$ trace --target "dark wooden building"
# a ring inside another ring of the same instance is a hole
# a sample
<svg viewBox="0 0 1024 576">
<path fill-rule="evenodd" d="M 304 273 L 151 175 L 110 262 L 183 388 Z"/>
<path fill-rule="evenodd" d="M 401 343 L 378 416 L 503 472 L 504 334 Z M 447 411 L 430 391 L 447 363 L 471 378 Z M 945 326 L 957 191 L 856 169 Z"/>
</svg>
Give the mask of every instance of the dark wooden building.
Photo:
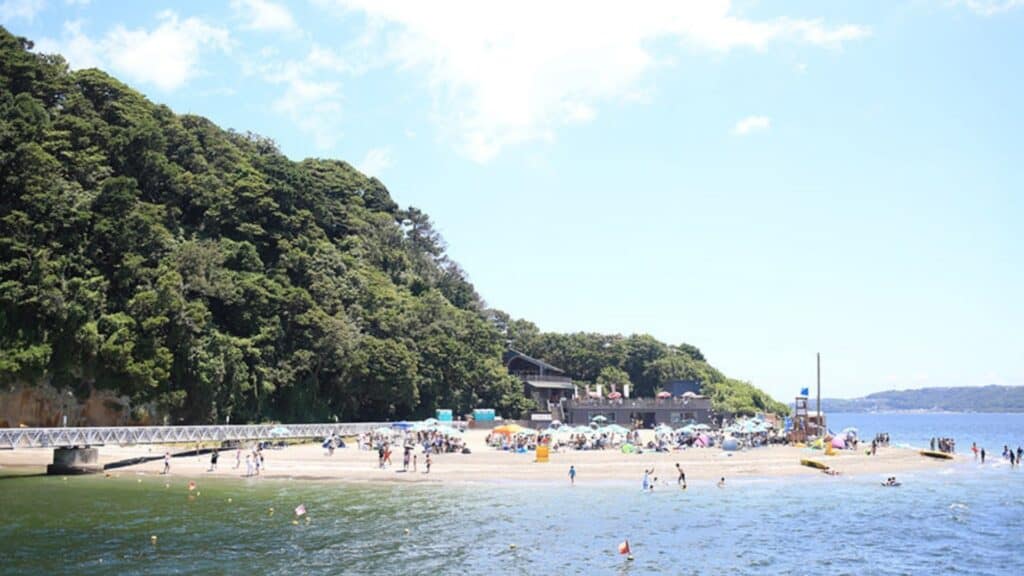
<svg viewBox="0 0 1024 576">
<path fill-rule="evenodd" d="M 509 374 L 516 376 L 523 382 L 525 395 L 534 400 L 538 408 L 537 412 L 544 414 L 551 415 L 556 419 L 562 419 L 560 407 L 562 402 L 567 399 L 571 399 L 575 394 L 575 387 L 572 381 L 563 370 L 542 360 L 534 358 L 513 349 L 509 349 L 505 353 L 503 359 Z"/>
<path fill-rule="evenodd" d="M 607 422 L 629 427 L 636 423 L 641 423 L 642 427 L 649 428 L 662 424 L 678 427 L 691 423 L 712 425 L 712 416 L 711 399 L 688 392 L 679 397 L 665 398 L 576 398 L 565 402 L 565 408 L 568 422 L 574 425 L 587 425 L 597 416 L 604 416 Z"/>
</svg>

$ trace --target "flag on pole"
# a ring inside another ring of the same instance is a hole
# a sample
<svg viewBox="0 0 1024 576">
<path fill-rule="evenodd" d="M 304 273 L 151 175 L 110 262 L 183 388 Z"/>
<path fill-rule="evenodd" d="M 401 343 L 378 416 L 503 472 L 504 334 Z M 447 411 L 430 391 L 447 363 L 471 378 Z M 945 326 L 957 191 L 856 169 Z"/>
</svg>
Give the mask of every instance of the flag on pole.
<svg viewBox="0 0 1024 576">
<path fill-rule="evenodd" d="M 300 517 L 306 514 L 307 512 L 305 507 L 302 503 L 300 505 L 296 507 L 294 511 L 296 516 Z"/>
<path fill-rule="evenodd" d="M 631 553 L 630 546 L 628 540 L 625 540 L 619 544 L 618 549 L 620 554 L 625 555 Z"/>
</svg>

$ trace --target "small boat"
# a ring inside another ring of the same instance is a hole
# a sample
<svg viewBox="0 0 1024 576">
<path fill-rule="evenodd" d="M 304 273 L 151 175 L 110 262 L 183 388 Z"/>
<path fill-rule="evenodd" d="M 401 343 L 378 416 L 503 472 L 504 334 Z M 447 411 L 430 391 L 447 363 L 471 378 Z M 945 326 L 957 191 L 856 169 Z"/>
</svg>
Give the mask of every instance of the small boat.
<svg viewBox="0 0 1024 576">
<path fill-rule="evenodd" d="M 801 465 L 819 469 L 826 470 L 830 467 L 828 465 L 818 461 L 809 459 L 801 459 Z"/>
<path fill-rule="evenodd" d="M 939 459 L 944 459 L 949 460 L 954 458 L 954 455 L 943 452 L 928 450 L 921 450 L 919 453 L 923 456 Z"/>
</svg>

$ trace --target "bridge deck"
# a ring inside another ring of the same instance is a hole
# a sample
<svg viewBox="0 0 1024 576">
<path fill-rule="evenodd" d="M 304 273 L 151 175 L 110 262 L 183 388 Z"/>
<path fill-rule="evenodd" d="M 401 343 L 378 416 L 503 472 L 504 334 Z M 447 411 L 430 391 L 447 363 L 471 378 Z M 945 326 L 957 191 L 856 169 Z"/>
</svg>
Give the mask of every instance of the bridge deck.
<svg viewBox="0 0 1024 576">
<path fill-rule="evenodd" d="M 246 441 L 277 439 L 306 439 L 328 437 L 333 433 L 346 436 L 367 432 L 380 427 L 390 427 L 392 423 L 325 423 L 321 424 L 291 424 L 184 426 L 34 428 L 0 428 L 0 449 L 37 448 L 50 448 L 84 446 L 156 444 L 184 442 L 204 442 L 233 440 Z M 451 423 L 457 427 L 464 423 Z"/>
</svg>

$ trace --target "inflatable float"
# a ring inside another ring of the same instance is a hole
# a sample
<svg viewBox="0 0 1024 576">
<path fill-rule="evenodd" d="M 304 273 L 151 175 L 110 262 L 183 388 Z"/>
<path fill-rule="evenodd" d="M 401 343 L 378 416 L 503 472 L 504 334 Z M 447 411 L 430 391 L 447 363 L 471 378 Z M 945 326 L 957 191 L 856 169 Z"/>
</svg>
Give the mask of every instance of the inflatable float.
<svg viewBox="0 0 1024 576">
<path fill-rule="evenodd" d="M 929 450 L 921 450 L 919 453 L 923 456 L 939 459 L 944 459 L 948 460 L 953 459 L 954 455 L 942 452 Z"/>
<path fill-rule="evenodd" d="M 821 462 L 815 460 L 807 459 L 801 459 L 801 465 L 823 470 L 829 469 L 829 466 Z"/>
</svg>

